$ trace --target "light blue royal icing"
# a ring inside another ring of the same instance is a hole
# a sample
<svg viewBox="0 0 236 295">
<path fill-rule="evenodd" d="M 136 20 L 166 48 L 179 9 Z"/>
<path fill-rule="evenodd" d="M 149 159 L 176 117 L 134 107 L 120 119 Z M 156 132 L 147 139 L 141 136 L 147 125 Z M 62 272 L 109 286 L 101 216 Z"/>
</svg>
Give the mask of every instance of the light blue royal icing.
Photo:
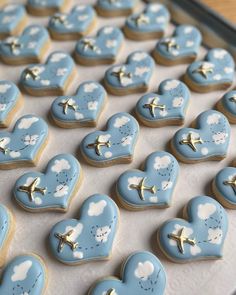
<svg viewBox="0 0 236 295">
<path fill-rule="evenodd" d="M 73 7 L 73 8 L 68 14 L 64 13 L 57 13 L 55 14 L 50 18 L 48 26 L 50 31 L 61 34 L 75 33 L 82 34 L 86 32 L 92 24 L 96 15 L 94 9 L 89 5 L 77 5 Z"/>
<path fill-rule="evenodd" d="M 61 96 L 55 99 L 51 107 L 51 113 L 53 117 L 57 120 L 61 122 L 68 123 L 74 123 L 78 122 L 82 123 L 96 122 L 100 114 L 105 102 L 106 96 L 106 92 L 102 86 L 98 83 L 93 81 L 86 81 L 79 86 L 74 96 Z"/>
<path fill-rule="evenodd" d="M 150 93 L 146 94 L 140 98 L 136 105 L 136 111 L 137 115 L 141 118 L 143 122 L 151 123 L 175 120 L 184 120 L 186 111 L 189 101 L 190 97 L 190 93 L 188 88 L 185 84 L 178 80 L 172 79 L 162 81 L 157 92 L 155 93 Z"/>
<path fill-rule="evenodd" d="M 205 56 L 204 61 L 196 61 L 191 64 L 187 69 L 186 74 L 190 80 L 196 84 L 203 86 L 215 85 L 223 83 L 232 83 L 234 79 L 234 72 L 235 64 L 232 56 L 225 50 L 220 48 L 216 48 L 208 51 L 207 55 Z M 199 71 L 202 67 L 205 73 L 205 75 L 200 72 Z"/>
<path fill-rule="evenodd" d="M 59 261 L 68 264 L 76 264 L 92 260 L 103 259 L 107 259 L 110 255 L 118 224 L 119 213 L 118 208 L 112 199 L 105 195 L 96 194 L 89 197 L 83 204 L 80 213 L 80 219 L 66 219 L 56 224 L 52 229 L 50 233 L 49 240 L 50 247 L 53 254 Z M 63 236 L 67 236 L 70 243 L 63 243 Z"/>
<path fill-rule="evenodd" d="M 117 89 L 130 89 L 139 87 L 143 86 L 147 87 L 152 75 L 154 68 L 154 61 L 148 53 L 141 51 L 135 51 L 129 55 L 125 64 L 115 65 L 111 67 L 106 71 L 104 79 L 108 86 Z M 120 71 L 125 72 L 119 77 Z"/>
<path fill-rule="evenodd" d="M 11 34 L 11 32 L 15 30 L 22 20 L 26 17 L 26 13 L 25 9 L 23 5 L 14 4 L 10 4 L 5 6 L 0 10 L 0 34 Z"/>
<path fill-rule="evenodd" d="M 1 80 L 0 83 L 0 125 L 4 125 L 5 121 L 6 121 L 8 116 L 11 111 L 15 106 L 18 100 L 19 98 L 20 100 L 20 92 L 16 85 L 13 83 L 9 81 L 5 80 Z"/>
<path fill-rule="evenodd" d="M 188 221 L 178 218 L 168 220 L 160 227 L 158 235 L 161 248 L 170 259 L 175 261 L 184 262 L 191 260 L 218 258 L 222 258 L 222 250 L 228 227 L 228 221 L 227 214 L 223 207 L 214 199 L 206 196 L 198 196 L 192 199 L 191 199 L 187 206 Z M 173 235 L 178 237 L 187 238 L 181 247 L 179 242 L 175 239 Z"/>
<path fill-rule="evenodd" d="M 172 140 L 172 144 L 176 155 L 181 157 L 187 160 L 202 160 L 217 156 L 222 157 L 226 155 L 229 144 L 230 136 L 230 131 L 231 131 L 229 123 L 226 117 L 222 113 L 213 110 L 209 110 L 202 113 L 197 117 L 196 122 L 196 129 L 192 128 L 183 128 L 177 131 L 174 136 Z M 195 150 L 191 143 L 186 143 L 196 141 L 193 145 L 195 146 Z"/>
<path fill-rule="evenodd" d="M 196 57 L 198 53 L 201 44 L 202 38 L 200 31 L 195 27 L 188 25 L 179 25 L 175 30 L 172 36 L 170 37 L 163 38 L 159 40 L 155 48 L 155 52 L 162 56 L 166 59 L 171 60 L 177 60 L 181 58 L 190 57 Z"/>
<path fill-rule="evenodd" d="M 121 159 L 129 157 L 132 157 L 137 139 L 138 138 L 139 128 L 138 122 L 130 114 L 126 113 L 117 113 L 110 118 L 107 123 L 107 127 L 106 131 L 95 131 L 89 134 L 82 140 L 81 145 L 82 154 L 91 161 L 96 162 L 105 163 L 117 159 Z M 100 146 L 96 143 L 101 142 L 103 143 Z"/>
<path fill-rule="evenodd" d="M 42 147 L 45 143 L 48 136 L 48 126 L 44 120 L 34 115 L 26 115 L 17 120 L 17 121 L 12 132 L 4 131 L 0 132 L 0 165 L 15 163 L 28 162 L 32 162 L 36 156 L 38 152 Z"/>
<path fill-rule="evenodd" d="M 45 64 L 34 64 L 27 67 L 22 73 L 20 79 L 20 83 L 25 87 L 33 89 L 43 89 L 48 90 L 58 88 L 63 88 L 63 86 L 66 82 L 68 78 L 71 74 L 74 68 L 74 62 L 70 55 L 64 52 L 56 51 L 51 53 L 48 58 Z"/>
<path fill-rule="evenodd" d="M 42 209 L 59 209 L 66 210 L 68 207 L 72 197 L 75 192 L 75 188 L 81 176 L 81 168 L 79 163 L 76 158 L 69 154 L 60 154 L 51 159 L 48 164 L 45 173 L 35 172 L 29 172 L 20 177 L 16 182 L 13 192 L 16 200 L 22 207 L 35 211 Z M 35 184 L 36 185 L 32 196 L 27 190 Z"/>
<path fill-rule="evenodd" d="M 43 9 L 43 8 L 47 9 L 48 8 L 55 8 L 60 9 L 65 2 L 65 0 L 28 0 L 27 3 L 27 5 L 29 5 L 35 8 Z"/>
<path fill-rule="evenodd" d="M 128 17 L 125 23 L 125 26 L 136 33 L 140 32 L 141 33 L 148 33 L 157 32 L 164 33 L 170 18 L 169 12 L 165 6 L 157 3 L 152 3 L 154 4 L 150 4 L 146 5 L 145 9 L 140 13 L 136 13 Z"/>
<path fill-rule="evenodd" d="M 0 205 L 0 254 L 3 247 L 4 246 L 5 246 L 6 239 L 8 238 L 10 232 L 11 224 L 11 218 L 6 207 L 1 204 Z"/>
<path fill-rule="evenodd" d="M 13 259 L 5 268 L 3 272 L 2 277 L 0 288 L 0 294 L 15 295 L 24 295 L 28 294 L 33 295 L 42 295 L 46 284 L 46 274 L 45 267 L 42 263 L 41 259 L 40 259 L 35 255 L 21 255 Z"/>
<path fill-rule="evenodd" d="M 115 277 L 101 279 L 89 290 L 89 295 L 105 295 L 109 294 L 114 295 L 163 295 L 165 290 L 166 282 L 166 276 L 164 268 L 158 258 L 151 253 L 146 251 L 141 252 L 136 252 L 129 256 L 122 268 L 121 276 L 122 280 Z"/>
<path fill-rule="evenodd" d="M 99 29 L 95 37 L 85 37 L 79 40 L 76 45 L 75 51 L 80 57 L 84 57 L 87 59 L 95 60 L 104 59 L 115 59 L 119 51 L 121 46 L 124 39 L 123 35 L 120 29 L 116 27 L 106 26 Z"/>
<path fill-rule="evenodd" d="M 218 172 L 214 180 L 214 185 L 217 192 L 223 200 L 225 202 L 232 206 L 236 206 L 236 188 L 235 184 L 236 174 L 236 168 L 234 167 L 227 167 Z"/>
<path fill-rule="evenodd" d="M 97 0 L 97 2 L 96 6 L 101 9 L 105 11 L 109 11 L 110 12 L 114 11 L 131 10 L 134 8 L 136 0 Z"/>
<path fill-rule="evenodd" d="M 176 160 L 172 155 L 166 152 L 155 152 L 150 154 L 146 160 L 144 168 L 144 171 L 136 170 L 127 170 L 126 172 L 122 173 L 117 182 L 117 186 L 116 187 L 119 198 L 125 203 L 129 206 L 136 208 L 161 207 L 165 207 L 170 205 L 171 201 L 172 194 L 176 185 L 179 168 L 178 162 Z"/>
<path fill-rule="evenodd" d="M 220 102 L 223 108 L 226 112 L 226 117 L 228 112 L 229 114 L 229 115 L 236 119 L 236 90 L 233 90 L 228 92 L 221 98 Z"/>
<path fill-rule="evenodd" d="M 41 53 L 42 49 L 45 45 L 45 43 L 49 40 L 49 36 L 47 30 L 43 26 L 37 25 L 32 25 L 27 27 L 19 37 L 17 36 L 8 37 L 0 43 L 0 56 L 10 58 L 34 57 L 39 57 Z"/>
</svg>

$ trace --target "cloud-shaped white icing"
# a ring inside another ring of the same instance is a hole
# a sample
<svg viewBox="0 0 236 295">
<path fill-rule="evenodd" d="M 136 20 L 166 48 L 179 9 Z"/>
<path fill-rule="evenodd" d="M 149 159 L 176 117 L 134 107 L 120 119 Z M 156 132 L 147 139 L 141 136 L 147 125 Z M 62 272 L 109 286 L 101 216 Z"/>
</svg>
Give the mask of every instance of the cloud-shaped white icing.
<svg viewBox="0 0 236 295">
<path fill-rule="evenodd" d="M 67 185 L 63 184 L 59 184 L 56 188 L 54 195 L 54 197 L 62 197 L 68 194 L 69 187 Z"/>
<path fill-rule="evenodd" d="M 209 228 L 208 231 L 208 239 L 209 243 L 220 245 L 222 241 L 223 235 L 223 233 L 221 229 L 220 228 L 212 229 L 214 228 Z"/>
<path fill-rule="evenodd" d="M 50 61 L 50 62 L 54 62 L 52 63 L 57 62 L 58 62 L 67 57 L 67 54 L 63 53 L 55 53 L 51 56 Z"/>
<path fill-rule="evenodd" d="M 154 4 L 150 4 L 149 9 L 149 10 L 153 12 L 157 12 L 161 10 L 163 7 L 161 4 L 155 3 Z"/>
<path fill-rule="evenodd" d="M 112 157 L 112 152 L 108 151 L 104 153 L 104 157 L 107 158 L 107 159 Z"/>
<path fill-rule="evenodd" d="M 122 145 L 123 146 L 131 145 L 132 141 L 132 137 L 130 136 L 126 136 L 128 137 L 124 137 L 121 139 Z"/>
<path fill-rule="evenodd" d="M 18 151 L 11 151 L 9 154 L 11 158 L 19 158 L 21 155 L 22 154 Z"/>
<path fill-rule="evenodd" d="M 56 173 L 59 173 L 64 170 L 69 170 L 71 167 L 69 163 L 66 159 L 59 159 L 61 160 L 56 159 L 53 166 L 52 166 L 51 170 Z"/>
<path fill-rule="evenodd" d="M 207 119 L 207 123 L 208 125 L 219 124 L 219 123 L 221 116 L 221 115 L 217 113 L 213 113 L 213 114 L 208 116 Z"/>
<path fill-rule="evenodd" d="M 9 88 L 10 90 L 11 86 L 10 84 L 0 84 L 0 93 L 6 93 Z"/>
<path fill-rule="evenodd" d="M 225 143 L 226 139 L 228 136 L 228 134 L 224 132 L 219 132 L 217 133 L 212 136 L 213 140 L 216 145 L 223 144 Z"/>
<path fill-rule="evenodd" d="M 110 39 L 106 41 L 106 47 L 108 48 L 112 48 L 116 47 L 118 43 L 117 40 L 113 39 Z"/>
<path fill-rule="evenodd" d="M 75 227 L 69 226 L 66 227 L 64 234 L 68 233 L 71 230 L 73 230 L 73 232 L 70 236 L 70 239 L 74 242 L 82 232 L 83 228 L 83 224 L 82 223 L 78 223 Z"/>
<path fill-rule="evenodd" d="M 172 79 L 174 80 L 167 81 L 165 84 L 164 89 L 168 91 L 171 90 L 172 90 L 178 87 L 180 83 L 180 81 L 176 80 Z"/>
<path fill-rule="evenodd" d="M 177 108 L 182 106 L 184 102 L 184 98 L 182 97 L 176 97 L 173 99 L 172 106 L 175 108 Z"/>
<path fill-rule="evenodd" d="M 119 128 L 127 124 L 130 120 L 131 119 L 126 116 L 124 116 L 116 118 L 115 122 L 113 126 L 116 128 Z"/>
<path fill-rule="evenodd" d="M 201 154 L 203 155 L 207 155 L 209 152 L 208 148 L 205 147 L 201 149 Z"/>
<path fill-rule="evenodd" d="M 83 89 L 85 93 L 90 93 L 94 91 L 94 90 L 98 88 L 98 85 L 96 83 L 90 82 L 92 83 L 88 83 L 84 84 Z"/>
<path fill-rule="evenodd" d="M 204 204 L 199 204 L 198 207 L 197 214 L 199 218 L 203 220 L 208 219 L 211 215 L 215 213 L 216 209 L 216 208 L 215 204 L 211 203 L 206 203 Z"/>
<path fill-rule="evenodd" d="M 32 146 L 36 144 L 39 138 L 39 135 L 35 134 L 36 135 L 29 135 L 29 134 L 25 136 L 24 140 L 24 144 L 26 145 L 30 145 Z"/>
<path fill-rule="evenodd" d="M 98 216 L 102 214 L 103 214 L 104 209 L 107 205 L 107 202 L 105 200 L 101 200 L 96 203 L 95 202 L 91 202 L 89 205 L 88 214 L 90 216 Z"/>
<path fill-rule="evenodd" d="M 149 201 L 152 203 L 157 203 L 158 201 L 158 197 L 156 196 L 151 196 L 150 198 L 149 196 Z"/>
<path fill-rule="evenodd" d="M 144 74 L 149 72 L 150 70 L 150 68 L 148 67 L 136 67 L 135 70 L 134 76 L 135 74 L 135 76 L 142 77 L 143 75 Z"/>
<path fill-rule="evenodd" d="M 173 184 L 173 182 L 171 181 L 162 181 L 161 186 L 162 186 L 162 190 L 164 191 L 168 189 L 172 188 Z"/>
<path fill-rule="evenodd" d="M 12 282 L 21 281 L 25 280 L 27 277 L 28 272 L 30 269 L 32 265 L 32 261 L 30 260 L 26 260 L 18 265 L 14 266 L 13 271 L 13 273 L 11 277 Z"/>
<path fill-rule="evenodd" d="M 218 50 L 214 50 L 213 54 L 214 58 L 219 59 L 223 59 L 225 56 L 226 55 L 228 54 L 226 50 L 222 49 L 216 49 Z"/>
<path fill-rule="evenodd" d="M 95 238 L 97 242 L 99 242 L 106 243 L 108 239 L 109 233 L 110 235 L 111 230 L 109 226 L 103 226 L 105 227 L 101 227 L 97 229 Z"/>
<path fill-rule="evenodd" d="M 109 134 L 104 134 L 106 135 L 101 135 L 99 136 L 99 140 L 103 142 L 106 142 L 110 139 L 111 135 Z"/>
<path fill-rule="evenodd" d="M 92 101 L 88 102 L 88 109 L 91 110 L 97 110 L 98 104 L 98 102 L 96 101 Z"/>
<path fill-rule="evenodd" d="M 107 35 L 107 34 L 111 34 L 113 32 L 114 28 L 112 27 L 108 27 L 110 26 L 106 27 L 103 29 L 103 33 Z"/>
<path fill-rule="evenodd" d="M 154 165 L 154 169 L 158 170 L 167 168 L 171 163 L 171 158 L 168 156 L 166 155 L 162 157 L 156 157 L 155 160 Z"/>
<path fill-rule="evenodd" d="M 137 61 L 138 62 L 143 60 L 147 58 L 148 54 L 145 52 L 138 52 L 134 54 L 132 58 L 133 61 Z"/>
<path fill-rule="evenodd" d="M 143 178 L 142 177 L 132 176 L 134 177 L 129 177 L 128 180 L 128 189 L 131 190 L 133 189 L 129 186 L 134 185 L 139 185 L 139 184 Z"/>
<path fill-rule="evenodd" d="M 201 248 L 197 245 L 196 244 L 191 246 L 190 247 L 190 253 L 194 256 L 195 256 L 200 253 L 201 253 Z"/>
<path fill-rule="evenodd" d="M 152 275 L 155 269 L 153 263 L 149 261 L 144 261 L 146 262 L 139 262 L 136 268 L 134 273 L 137 278 L 142 280 L 145 281 Z"/>
<path fill-rule="evenodd" d="M 73 254 L 74 257 L 79 259 L 83 259 L 84 255 L 83 252 L 79 251 L 74 251 Z"/>
<path fill-rule="evenodd" d="M 20 123 L 18 125 L 18 129 L 29 129 L 33 124 L 39 120 L 37 117 L 28 117 L 30 118 L 25 118 L 21 119 Z"/>
</svg>

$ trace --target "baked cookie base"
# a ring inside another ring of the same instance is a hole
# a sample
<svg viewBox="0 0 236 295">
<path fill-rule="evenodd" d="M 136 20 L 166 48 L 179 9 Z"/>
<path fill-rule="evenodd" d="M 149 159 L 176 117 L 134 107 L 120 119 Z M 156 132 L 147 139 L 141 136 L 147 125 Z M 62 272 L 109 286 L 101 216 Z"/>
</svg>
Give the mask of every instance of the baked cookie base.
<svg viewBox="0 0 236 295">
<path fill-rule="evenodd" d="M 137 86 L 139 87 L 127 88 L 116 88 L 109 85 L 105 79 L 103 80 L 103 84 L 107 91 L 111 94 L 117 96 L 123 96 L 138 93 L 142 93 L 148 91 L 148 87 L 147 85 Z"/>
<path fill-rule="evenodd" d="M 123 29 L 123 31 L 126 37 L 132 40 L 142 41 L 145 40 L 155 39 L 159 39 L 163 37 L 164 33 L 163 31 L 149 32 L 136 32 L 132 30 L 126 26 Z"/>
<path fill-rule="evenodd" d="M 99 16 L 110 18 L 115 17 L 127 16 L 130 15 L 133 11 L 133 9 L 129 9 L 115 10 L 106 10 L 101 8 L 97 6 L 95 8 Z"/>
<path fill-rule="evenodd" d="M 235 124 L 236 124 L 236 116 L 232 115 L 230 112 L 225 109 L 221 101 L 219 101 L 216 106 L 216 108 L 226 116 L 230 123 Z"/>
<path fill-rule="evenodd" d="M 93 66 L 109 64 L 113 64 L 115 62 L 115 58 L 109 58 L 99 59 L 87 58 L 78 54 L 79 53 L 74 53 L 74 56 L 76 63 L 80 64 L 84 66 Z"/>
<path fill-rule="evenodd" d="M 20 22 L 18 24 L 12 31 L 4 33 L 0 33 L 0 39 L 4 39 L 8 37 L 9 36 L 11 36 L 20 35 L 26 26 L 28 22 L 28 20 L 27 16 L 24 16 Z"/>
<path fill-rule="evenodd" d="M 42 63 L 45 55 L 51 46 L 51 43 L 49 38 L 45 43 L 40 52 L 39 56 L 18 57 L 9 57 L 2 55 L 1 54 L 1 59 L 3 63 L 10 65 L 19 65 L 35 63 Z"/>
<path fill-rule="evenodd" d="M 219 202 L 220 203 L 225 207 L 229 209 L 236 209 L 236 204 L 234 204 L 226 200 L 218 190 L 216 187 L 215 183 L 215 179 L 212 183 L 212 191 L 215 197 Z"/>
<path fill-rule="evenodd" d="M 64 0 L 64 2 L 60 8 L 55 7 L 47 8 L 40 8 L 32 6 L 28 4 L 27 7 L 27 11 L 28 9 L 29 14 L 36 16 L 48 16 L 52 15 L 57 12 L 65 12 L 67 7 L 68 7 L 69 2 L 72 2 L 69 0 Z"/>
<path fill-rule="evenodd" d="M 165 58 L 164 56 L 159 54 L 155 49 L 152 53 L 152 55 L 155 60 L 157 64 L 159 64 L 167 66 L 173 66 L 183 64 L 189 64 L 195 61 L 196 60 L 196 56 L 195 55 L 183 57 L 181 58 L 176 57 L 176 58 L 172 60 L 170 59 Z"/>
</svg>

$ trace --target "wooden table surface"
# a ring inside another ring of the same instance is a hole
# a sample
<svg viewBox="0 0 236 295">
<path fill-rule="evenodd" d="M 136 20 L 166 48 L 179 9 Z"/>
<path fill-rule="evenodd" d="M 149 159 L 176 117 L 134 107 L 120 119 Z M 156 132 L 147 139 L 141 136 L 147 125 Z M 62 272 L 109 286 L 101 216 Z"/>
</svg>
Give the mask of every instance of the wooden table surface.
<svg viewBox="0 0 236 295">
<path fill-rule="evenodd" d="M 236 0 L 202 0 L 202 2 L 208 5 L 216 11 L 221 14 L 225 17 L 232 22 L 236 24 Z"/>
</svg>

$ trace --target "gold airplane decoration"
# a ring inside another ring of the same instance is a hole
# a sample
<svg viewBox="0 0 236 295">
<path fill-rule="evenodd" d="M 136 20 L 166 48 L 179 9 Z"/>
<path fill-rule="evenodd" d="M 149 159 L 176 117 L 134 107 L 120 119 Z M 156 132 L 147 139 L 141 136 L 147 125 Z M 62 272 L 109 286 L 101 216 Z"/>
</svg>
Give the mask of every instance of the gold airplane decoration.
<svg viewBox="0 0 236 295">
<path fill-rule="evenodd" d="M 87 39 L 83 39 L 85 40 L 82 40 L 83 46 L 83 48 L 85 51 L 89 49 L 93 51 L 96 51 L 97 50 L 97 46 L 94 44 L 94 40 Z"/>
<path fill-rule="evenodd" d="M 151 113 L 152 117 L 156 117 L 155 112 L 155 110 L 156 108 L 162 110 L 162 111 L 166 109 L 165 108 L 166 106 L 162 104 L 157 104 L 157 98 L 154 98 L 150 103 L 146 104 L 145 103 L 143 107 L 149 109 L 150 113 Z"/>
<path fill-rule="evenodd" d="M 180 234 L 170 234 L 169 233 L 168 238 L 175 240 L 177 242 L 177 246 L 180 252 L 180 253 L 184 254 L 184 243 L 186 243 L 192 246 L 194 246 L 196 243 L 197 242 L 193 239 L 189 239 L 188 237 L 184 236 L 184 228 L 182 228 L 179 233 Z"/>
<path fill-rule="evenodd" d="M 58 104 L 60 106 L 63 108 L 63 114 L 67 114 L 68 110 L 68 109 L 72 109 L 72 110 L 76 111 L 78 107 L 72 100 L 73 99 L 69 98 L 68 99 L 63 102 L 63 101 Z"/>
<path fill-rule="evenodd" d="M 201 75 L 206 79 L 208 78 L 208 74 L 209 74 L 213 73 L 213 67 L 207 63 L 208 64 L 204 63 L 200 65 L 200 67 L 194 70 L 193 73 L 199 73 Z"/>
<path fill-rule="evenodd" d="M 131 184 L 130 187 L 132 189 L 136 189 L 138 192 L 139 196 L 141 200 L 145 200 L 144 194 L 146 190 L 147 191 L 148 191 L 152 193 L 153 194 L 157 193 L 156 192 L 156 187 L 154 186 L 150 186 L 150 187 L 145 185 L 146 177 L 142 178 L 142 179 L 138 185 L 135 184 Z"/>
<path fill-rule="evenodd" d="M 161 44 L 164 44 L 162 45 L 166 46 L 168 52 L 170 52 L 173 48 L 175 49 L 179 49 L 179 46 L 174 39 L 169 39 L 165 41 L 162 41 Z"/>
<path fill-rule="evenodd" d="M 124 68 L 121 67 L 118 72 L 112 72 L 111 75 L 116 77 L 122 85 L 122 78 L 131 78 L 132 76 L 132 74 L 130 73 L 126 73 L 124 69 Z"/>
<path fill-rule="evenodd" d="M 52 17 L 52 21 L 55 23 L 66 24 L 67 22 L 66 15 L 61 15 L 57 14 L 59 15 L 55 15 Z"/>
<path fill-rule="evenodd" d="M 236 103 L 236 94 L 233 95 L 233 96 L 229 98 L 230 101 Z"/>
<path fill-rule="evenodd" d="M 5 45 L 10 47 L 11 51 L 12 52 L 13 52 L 17 49 L 21 48 L 22 46 L 18 41 L 18 39 L 14 39 L 12 40 L 4 43 Z"/>
<path fill-rule="evenodd" d="M 42 195 L 45 195 L 46 191 L 46 188 L 40 188 L 36 186 L 40 183 L 40 178 L 38 177 L 36 177 L 32 182 L 31 184 L 27 186 L 27 185 L 20 186 L 18 189 L 18 191 L 26 193 L 29 197 L 30 201 L 34 201 L 34 193 L 38 192 L 39 193 Z"/>
<path fill-rule="evenodd" d="M 197 151 L 196 144 L 203 144 L 203 142 L 201 138 L 200 137 L 198 138 L 194 138 L 193 134 L 191 133 L 189 133 L 186 139 L 182 139 L 180 142 L 180 144 L 184 144 L 189 146 L 193 151 Z"/>
<path fill-rule="evenodd" d="M 149 22 L 149 17 L 145 16 L 147 15 L 141 14 L 136 17 L 132 19 L 134 20 L 136 26 L 138 26 L 138 27 L 144 24 L 149 24 L 150 20 Z"/>
<path fill-rule="evenodd" d="M 91 149 L 91 148 L 95 149 L 96 154 L 99 156 L 103 155 L 102 154 L 101 151 L 101 147 L 109 147 L 107 148 L 111 147 L 111 142 L 109 141 L 102 141 L 100 140 L 100 136 L 97 137 L 95 142 L 87 145 L 87 148 Z"/>
<path fill-rule="evenodd" d="M 4 144 L 5 138 L 1 138 L 3 139 L 0 139 L 0 153 L 1 151 L 4 155 L 7 154 L 8 150 L 9 149 L 4 146 L 1 146 Z"/>
<path fill-rule="evenodd" d="M 55 237 L 59 239 L 58 251 L 59 253 L 62 252 L 63 249 L 65 245 L 71 246 L 70 247 L 73 252 L 76 248 L 77 248 L 79 244 L 76 242 L 75 242 L 71 239 L 71 235 L 72 235 L 74 231 L 72 228 L 71 230 L 64 234 L 56 233 L 55 232 Z"/>
<path fill-rule="evenodd" d="M 38 80 L 40 78 L 39 75 L 39 70 L 36 66 L 35 68 L 27 69 L 25 69 L 25 79 L 27 79 L 27 80 L 31 78 L 34 80 Z"/>
<path fill-rule="evenodd" d="M 225 185 L 230 185 L 232 188 L 235 194 L 236 194 L 236 176 L 234 176 L 232 180 L 227 180 L 223 182 Z"/>
<path fill-rule="evenodd" d="M 106 295 L 115 295 L 115 290 L 116 289 L 113 288 L 109 289 L 106 293 Z"/>
</svg>

